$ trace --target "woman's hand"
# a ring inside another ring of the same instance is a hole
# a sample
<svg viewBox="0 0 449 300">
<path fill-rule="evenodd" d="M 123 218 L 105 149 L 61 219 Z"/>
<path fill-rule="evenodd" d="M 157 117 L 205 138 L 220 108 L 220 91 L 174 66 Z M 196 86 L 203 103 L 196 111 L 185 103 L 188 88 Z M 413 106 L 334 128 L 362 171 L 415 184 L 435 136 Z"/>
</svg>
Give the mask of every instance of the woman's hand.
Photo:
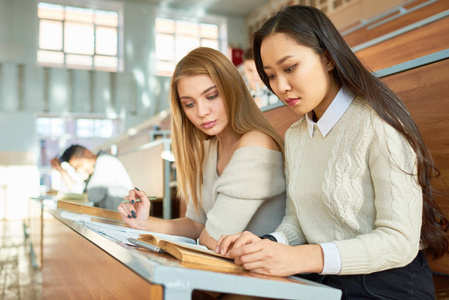
<svg viewBox="0 0 449 300">
<path fill-rule="evenodd" d="M 64 168 L 63 170 L 60 164 L 62 163 L 61 162 L 59 158 L 54 158 L 50 160 L 51 164 L 51 167 L 56 170 L 60 172 L 64 172 Z"/>
<path fill-rule="evenodd" d="M 241 266 L 245 269 L 257 273 L 276 276 L 286 276 L 308 272 L 318 273 L 322 272 L 324 264 L 324 256 L 320 245 L 315 244 L 295 246 L 290 246 L 265 239 L 261 239 L 255 235 L 249 232 L 241 233 L 227 236 L 223 236 L 218 240 L 217 253 L 223 254 L 227 252 L 226 256 L 233 259 L 236 264 Z"/>
<path fill-rule="evenodd" d="M 322 250 L 320 245 L 315 244 L 311 245 L 289 246 L 284 244 L 271 241 L 266 238 L 260 241 L 248 244 L 238 248 L 235 247 L 228 252 L 227 256 L 234 259 L 235 263 L 252 272 L 268 275 L 279 276 L 287 276 L 307 272 L 318 273 L 322 272 L 324 264 L 324 259 Z"/>
<path fill-rule="evenodd" d="M 257 236 L 248 231 L 246 231 L 242 233 L 238 233 L 230 235 L 222 235 L 218 241 L 217 242 L 216 251 L 218 254 L 225 255 L 230 249 L 235 248 L 254 242 L 260 241 L 261 239 Z"/>
<path fill-rule="evenodd" d="M 200 244 L 205 246 L 209 249 L 213 251 L 216 250 L 217 242 L 214 238 L 210 236 L 205 227 L 203 229 L 200 235 L 199 236 L 199 242 Z"/>
<path fill-rule="evenodd" d="M 145 192 L 134 189 L 129 191 L 129 195 L 124 198 L 124 200 L 129 200 L 129 203 L 121 203 L 117 209 L 120 214 L 122 218 L 130 227 L 138 229 L 147 229 L 148 231 L 147 225 L 149 218 L 151 203 L 148 198 Z M 140 198 L 140 202 L 135 201 Z"/>
</svg>

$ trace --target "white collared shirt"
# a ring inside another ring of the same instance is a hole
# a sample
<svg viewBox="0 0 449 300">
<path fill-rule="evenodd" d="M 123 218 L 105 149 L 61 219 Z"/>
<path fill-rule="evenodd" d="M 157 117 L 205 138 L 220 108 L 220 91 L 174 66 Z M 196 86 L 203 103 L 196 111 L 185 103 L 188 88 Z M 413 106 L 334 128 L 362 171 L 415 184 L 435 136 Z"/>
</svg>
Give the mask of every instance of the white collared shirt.
<svg viewBox="0 0 449 300">
<path fill-rule="evenodd" d="M 320 131 L 323 137 L 327 135 L 344 114 L 356 96 L 350 91 L 343 87 L 342 87 L 321 118 L 317 122 L 313 121 L 314 112 L 313 111 L 305 115 L 305 119 L 307 123 L 307 128 L 309 136 L 313 139 L 314 129 L 316 128 Z M 340 274 L 341 269 L 341 259 L 339 249 L 334 242 L 330 242 L 326 243 L 321 243 L 320 245 L 323 251 L 324 257 L 324 266 L 322 272 L 319 274 L 328 275 Z M 280 232 L 271 233 L 279 243 L 288 244 L 286 239 Z"/>
<path fill-rule="evenodd" d="M 352 102 L 355 97 L 352 92 L 343 87 L 342 87 L 321 118 L 316 122 L 312 120 L 314 113 L 313 111 L 306 114 L 305 117 L 307 124 L 307 129 L 310 137 L 312 138 L 314 133 L 314 127 L 316 126 L 320 131 L 323 137 L 325 137 L 340 119 L 346 111 Z"/>
</svg>

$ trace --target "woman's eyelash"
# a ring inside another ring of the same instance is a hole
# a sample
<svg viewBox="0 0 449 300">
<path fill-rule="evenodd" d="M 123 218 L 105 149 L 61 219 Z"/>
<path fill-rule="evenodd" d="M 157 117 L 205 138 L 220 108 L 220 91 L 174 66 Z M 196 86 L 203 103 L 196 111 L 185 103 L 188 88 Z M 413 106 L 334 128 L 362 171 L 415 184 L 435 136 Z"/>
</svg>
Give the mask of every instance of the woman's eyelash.
<svg viewBox="0 0 449 300">
<path fill-rule="evenodd" d="M 289 72 L 293 70 L 296 66 L 296 64 L 290 67 L 285 69 L 285 72 Z"/>
<path fill-rule="evenodd" d="M 219 94 L 216 94 L 206 97 L 206 99 L 211 100 L 215 99 L 218 95 Z"/>
</svg>

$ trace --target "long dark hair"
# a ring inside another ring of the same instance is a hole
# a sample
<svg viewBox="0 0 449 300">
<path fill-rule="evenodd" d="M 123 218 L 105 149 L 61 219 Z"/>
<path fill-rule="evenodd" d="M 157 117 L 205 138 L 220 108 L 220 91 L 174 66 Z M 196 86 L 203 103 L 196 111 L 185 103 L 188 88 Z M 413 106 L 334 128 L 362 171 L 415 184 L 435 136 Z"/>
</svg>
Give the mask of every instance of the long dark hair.
<svg viewBox="0 0 449 300">
<path fill-rule="evenodd" d="M 449 239 L 447 232 L 449 223 L 434 199 L 434 192 L 431 186 L 431 179 L 439 173 L 415 123 L 405 105 L 397 95 L 368 70 L 362 64 L 344 40 L 341 35 L 326 15 L 317 8 L 299 5 L 285 7 L 268 20 L 253 36 L 253 48 L 255 61 L 258 72 L 266 86 L 271 89 L 268 78 L 264 71 L 260 51 L 261 45 L 264 38 L 275 33 L 282 33 L 295 40 L 298 44 L 309 47 L 319 54 L 326 53 L 335 65 L 332 74 L 337 83 L 344 86 L 355 94 L 365 98 L 380 117 L 405 137 L 417 155 L 418 181 L 423 191 L 423 222 L 421 230 L 421 242 L 429 254 L 435 258 L 441 257 L 448 251 Z"/>
</svg>

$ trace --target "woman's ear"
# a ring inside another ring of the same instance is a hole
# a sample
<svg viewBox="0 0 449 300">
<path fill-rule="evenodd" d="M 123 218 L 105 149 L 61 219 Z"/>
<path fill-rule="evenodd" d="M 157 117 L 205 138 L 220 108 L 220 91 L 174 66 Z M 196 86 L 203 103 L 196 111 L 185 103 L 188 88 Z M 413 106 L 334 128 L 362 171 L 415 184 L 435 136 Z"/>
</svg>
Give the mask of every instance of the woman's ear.
<svg viewBox="0 0 449 300">
<path fill-rule="evenodd" d="M 323 54 L 323 58 L 327 67 L 328 72 L 329 71 L 332 71 L 334 69 L 335 65 L 335 64 L 332 59 L 328 51 L 329 50 L 325 50 L 325 52 Z"/>
</svg>

